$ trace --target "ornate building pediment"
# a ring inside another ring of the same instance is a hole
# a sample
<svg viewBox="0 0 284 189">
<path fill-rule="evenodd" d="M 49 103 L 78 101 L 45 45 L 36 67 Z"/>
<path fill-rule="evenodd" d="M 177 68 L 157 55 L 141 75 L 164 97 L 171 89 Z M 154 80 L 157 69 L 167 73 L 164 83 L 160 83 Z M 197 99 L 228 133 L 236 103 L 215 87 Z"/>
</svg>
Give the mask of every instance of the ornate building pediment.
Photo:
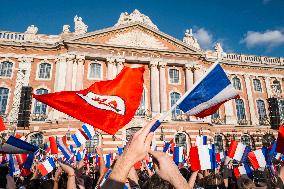
<svg viewBox="0 0 284 189">
<path fill-rule="evenodd" d="M 107 41 L 106 43 L 112 45 L 117 45 L 135 47 L 141 47 L 141 48 L 145 47 L 153 49 L 160 49 L 164 50 L 168 49 L 163 43 L 153 36 L 138 30 L 133 30 L 135 31 L 131 31 L 124 33 L 119 33 L 114 36 Z"/>
<path fill-rule="evenodd" d="M 94 44 L 100 44 L 114 46 L 137 47 L 137 48 L 150 49 L 164 50 L 175 51 L 183 51 L 196 52 L 197 50 L 196 48 L 192 48 L 183 42 L 170 36 L 166 34 L 141 23 L 133 23 L 131 24 L 108 28 L 101 30 L 84 34 L 84 35 L 77 36 L 69 39 L 65 42 L 71 41 L 70 42 Z"/>
</svg>

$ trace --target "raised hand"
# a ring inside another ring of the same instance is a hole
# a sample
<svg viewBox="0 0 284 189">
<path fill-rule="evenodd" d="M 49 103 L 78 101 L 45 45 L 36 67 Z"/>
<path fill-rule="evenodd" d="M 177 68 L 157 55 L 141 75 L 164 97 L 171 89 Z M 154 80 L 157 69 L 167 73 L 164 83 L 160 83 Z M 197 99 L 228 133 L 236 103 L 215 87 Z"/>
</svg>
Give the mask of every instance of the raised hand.
<svg viewBox="0 0 284 189">
<path fill-rule="evenodd" d="M 178 167 L 177 167 L 173 161 L 166 153 L 155 151 L 149 151 L 149 152 L 154 158 L 154 167 L 157 174 L 163 179 L 169 182 L 177 189 L 182 189 L 189 188 L 189 185 L 179 171 Z"/>
</svg>

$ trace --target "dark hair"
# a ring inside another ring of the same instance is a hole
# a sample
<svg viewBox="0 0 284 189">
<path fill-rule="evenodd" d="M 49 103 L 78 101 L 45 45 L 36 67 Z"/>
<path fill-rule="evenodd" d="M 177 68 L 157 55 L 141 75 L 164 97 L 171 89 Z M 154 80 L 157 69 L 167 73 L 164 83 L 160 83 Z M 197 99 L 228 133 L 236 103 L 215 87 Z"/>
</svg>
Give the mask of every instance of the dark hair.
<svg viewBox="0 0 284 189">
<path fill-rule="evenodd" d="M 66 189 L 67 188 L 67 184 L 68 178 L 67 173 L 62 173 L 62 174 L 59 180 L 58 184 L 58 188 L 62 189 Z"/>
<path fill-rule="evenodd" d="M 184 167 L 179 170 L 182 175 L 186 180 L 188 182 L 190 177 L 190 173 L 188 169 Z"/>
<path fill-rule="evenodd" d="M 173 189 L 173 186 L 168 182 L 164 180 L 156 174 L 155 174 L 151 176 L 148 181 L 143 184 L 142 189 Z"/>
<path fill-rule="evenodd" d="M 48 180 L 43 180 L 41 183 L 40 188 L 43 189 L 53 189 L 54 183 L 54 181 L 50 179 Z"/>
<path fill-rule="evenodd" d="M 39 179 L 32 179 L 32 181 L 31 179 L 29 183 L 28 181 L 28 184 L 26 188 L 29 189 L 38 189 L 41 183 L 40 181 L 42 180 Z"/>
</svg>

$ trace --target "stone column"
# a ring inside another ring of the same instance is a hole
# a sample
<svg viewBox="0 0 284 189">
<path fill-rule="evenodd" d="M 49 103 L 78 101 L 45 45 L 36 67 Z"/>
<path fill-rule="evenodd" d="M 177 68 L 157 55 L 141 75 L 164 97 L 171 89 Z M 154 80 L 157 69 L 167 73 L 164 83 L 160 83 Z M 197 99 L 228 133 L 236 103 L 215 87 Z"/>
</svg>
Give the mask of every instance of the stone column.
<svg viewBox="0 0 284 189">
<path fill-rule="evenodd" d="M 230 124 L 234 125 L 237 124 L 237 120 L 235 115 L 234 114 L 234 106 L 235 108 L 233 101 L 234 100 L 231 100 L 227 101 L 225 104 L 224 102 L 225 110 L 225 122 L 226 124 Z"/>
<path fill-rule="evenodd" d="M 115 66 L 116 68 L 115 63 L 115 58 L 107 58 L 107 79 L 110 80 L 111 80 L 115 77 L 116 73 L 114 73 L 116 69 Z"/>
<path fill-rule="evenodd" d="M 194 82 L 193 67 L 193 63 L 188 63 L 186 64 L 185 65 L 185 74 L 186 80 L 185 78 L 186 86 L 186 91 L 189 91 L 187 90 L 192 89 Z"/>
<path fill-rule="evenodd" d="M 203 75 L 204 74 L 203 71 L 203 67 L 199 65 L 194 65 L 194 74 L 193 72 L 194 83 L 198 81 Z"/>
<path fill-rule="evenodd" d="M 81 55 L 79 56 L 77 56 L 77 65 L 78 63 L 77 68 L 76 81 L 75 90 L 79 90 L 83 89 L 83 84 L 84 72 L 84 68 L 85 56 Z"/>
<path fill-rule="evenodd" d="M 118 75 L 120 73 L 124 66 L 125 59 L 121 58 L 117 58 L 116 60 L 117 64 L 117 74 L 115 75 Z"/>
<path fill-rule="evenodd" d="M 159 90 L 160 94 L 160 105 L 161 111 L 162 113 L 166 112 L 168 108 L 167 107 L 167 100 L 166 83 L 166 74 L 165 69 L 166 63 L 161 63 L 160 61 L 159 66 L 160 70 L 159 75 L 160 86 Z"/>
<path fill-rule="evenodd" d="M 151 61 L 149 67 L 150 65 L 150 76 L 151 94 L 151 106 L 152 116 L 154 116 L 160 112 L 159 95 L 159 72 L 157 66 L 158 66 L 158 62 L 156 61 Z"/>
<path fill-rule="evenodd" d="M 29 57 L 22 57 L 18 59 L 19 61 L 19 66 L 17 74 L 15 87 L 14 91 L 13 102 L 12 108 L 9 115 L 9 121 L 13 123 L 15 123 L 17 122 L 19 110 L 20 102 L 22 87 L 25 86 L 29 86 L 30 75 L 31 71 L 31 65 L 33 61 L 33 58 Z"/>
<path fill-rule="evenodd" d="M 267 92 L 268 99 L 269 98 L 273 96 L 272 94 L 272 90 L 271 85 L 270 78 L 266 77 L 264 79 Z"/>
<path fill-rule="evenodd" d="M 54 91 L 56 92 L 63 91 L 65 88 L 65 82 L 67 66 L 66 63 L 66 57 L 64 56 L 59 56 L 59 57 L 56 61 L 56 67 L 55 80 Z"/>
<path fill-rule="evenodd" d="M 73 70 L 73 65 L 75 57 L 75 55 L 67 55 L 67 66 L 66 70 L 65 85 L 65 89 L 66 91 L 70 91 L 72 90 L 72 86 Z"/>
<path fill-rule="evenodd" d="M 249 107 L 249 111 L 251 119 L 251 121 L 250 119 L 252 125 L 258 125 L 258 114 L 255 110 L 255 103 L 252 95 L 252 91 L 251 80 L 249 76 L 250 75 L 245 74 L 244 77 L 245 79 L 246 91 L 248 99 Z"/>
</svg>

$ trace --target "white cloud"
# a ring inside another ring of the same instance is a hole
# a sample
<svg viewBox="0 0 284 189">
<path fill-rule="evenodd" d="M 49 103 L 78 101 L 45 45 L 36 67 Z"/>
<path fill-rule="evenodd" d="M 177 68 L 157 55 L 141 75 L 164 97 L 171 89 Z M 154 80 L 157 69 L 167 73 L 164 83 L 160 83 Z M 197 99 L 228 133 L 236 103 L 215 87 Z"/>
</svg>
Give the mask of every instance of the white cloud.
<svg viewBox="0 0 284 189">
<path fill-rule="evenodd" d="M 204 28 L 200 28 L 195 32 L 193 33 L 194 37 L 196 37 L 198 41 L 198 42 L 202 48 L 207 49 L 209 49 L 213 47 L 213 35 L 208 31 Z"/>
<path fill-rule="evenodd" d="M 264 47 L 268 50 L 270 50 L 274 47 L 284 44 L 284 32 L 280 30 L 268 30 L 264 32 L 262 32 L 248 31 L 244 38 L 244 39 L 241 40 L 241 43 L 245 43 L 248 48 L 259 47 Z"/>
</svg>

